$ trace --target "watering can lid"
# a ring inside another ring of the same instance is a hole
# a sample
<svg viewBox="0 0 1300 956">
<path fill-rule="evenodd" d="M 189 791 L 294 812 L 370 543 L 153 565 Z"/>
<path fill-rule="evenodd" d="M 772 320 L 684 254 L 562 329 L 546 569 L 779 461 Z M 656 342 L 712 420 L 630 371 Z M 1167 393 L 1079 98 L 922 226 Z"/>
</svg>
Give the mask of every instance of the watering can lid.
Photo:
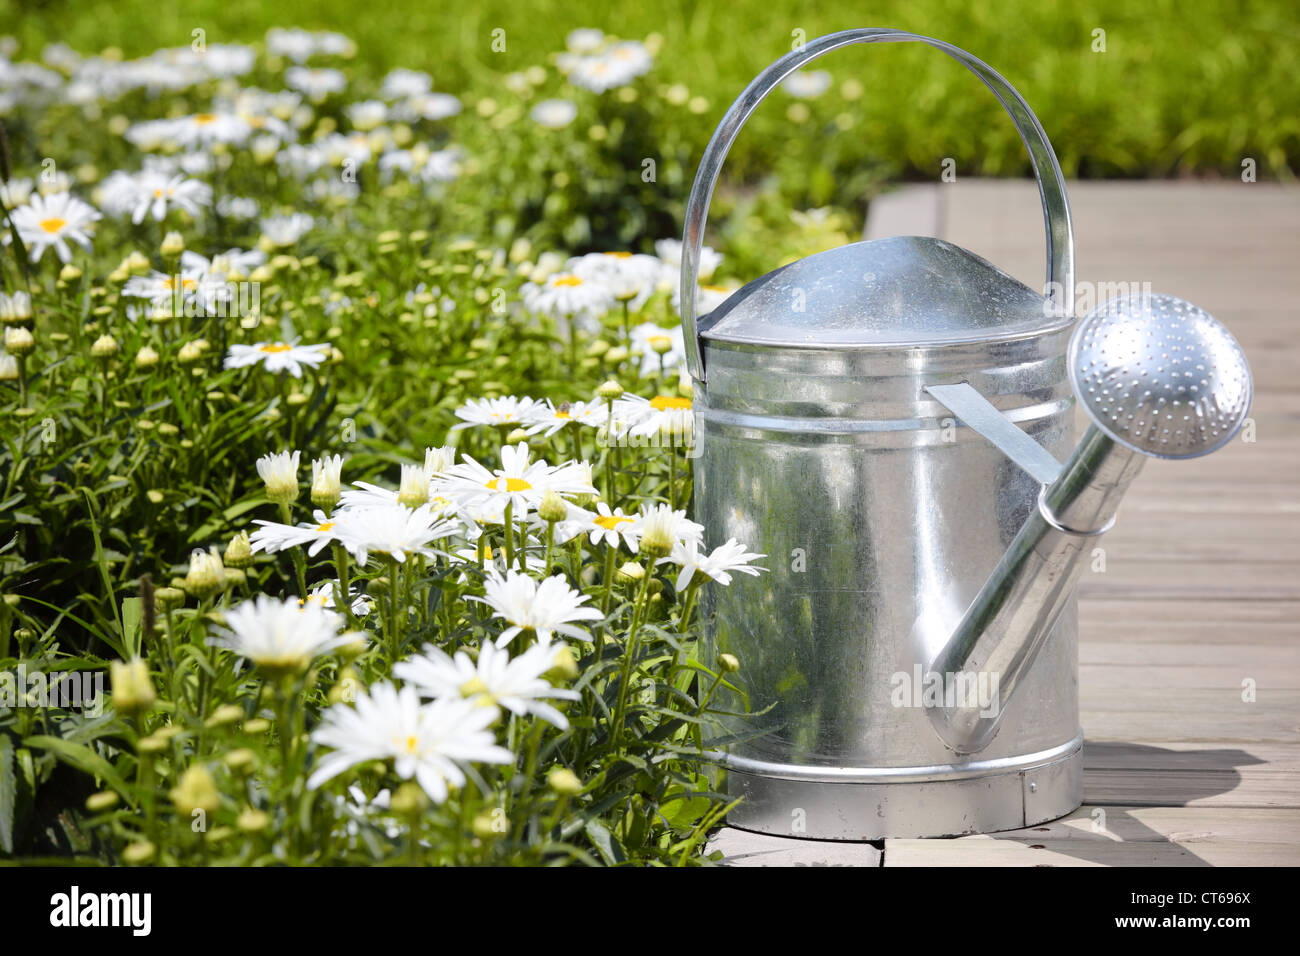
<svg viewBox="0 0 1300 956">
<path fill-rule="evenodd" d="M 939 345 L 1013 338 L 1068 326 L 1073 318 L 1050 312 L 1045 297 L 964 248 L 934 238 L 907 236 L 853 243 L 806 257 L 748 283 L 700 321 L 701 335 L 706 341 L 811 348 L 881 347 Z"/>
</svg>

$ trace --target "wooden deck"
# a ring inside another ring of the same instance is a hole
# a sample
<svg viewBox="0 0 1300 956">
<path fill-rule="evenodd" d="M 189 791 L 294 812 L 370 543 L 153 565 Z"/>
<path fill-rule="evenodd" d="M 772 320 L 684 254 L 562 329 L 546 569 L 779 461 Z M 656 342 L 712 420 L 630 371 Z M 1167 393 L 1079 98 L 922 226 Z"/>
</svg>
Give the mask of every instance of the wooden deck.
<svg viewBox="0 0 1300 956">
<path fill-rule="evenodd" d="M 1300 448 L 1300 189 L 1271 183 L 1074 183 L 1070 193 L 1075 222 L 1077 271 L 1081 282 L 1150 282 L 1152 291 L 1176 294 L 1207 309 L 1229 327 L 1246 351 L 1255 377 L 1254 442 L 1239 439 L 1210 457 L 1185 462 L 1149 461 L 1127 495 L 1115 529 L 1105 537 L 1106 571 L 1084 571 L 1080 587 L 1080 694 L 1085 743 L 1085 805 L 1069 818 L 1026 830 L 962 838 L 832 846 L 725 831 L 713 843 L 737 865 L 987 866 L 1300 865 Z M 1028 182 L 970 180 L 953 184 L 909 187 L 874 203 L 867 235 L 934 234 L 976 252 L 1036 289 L 1043 285 L 1043 222 L 1037 190 Z"/>
</svg>

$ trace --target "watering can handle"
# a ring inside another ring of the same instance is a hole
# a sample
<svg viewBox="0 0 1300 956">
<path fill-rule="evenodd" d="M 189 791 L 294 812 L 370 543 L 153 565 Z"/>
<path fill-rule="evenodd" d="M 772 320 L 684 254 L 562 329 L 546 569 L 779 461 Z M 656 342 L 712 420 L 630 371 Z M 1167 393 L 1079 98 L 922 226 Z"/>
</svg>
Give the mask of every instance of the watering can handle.
<svg viewBox="0 0 1300 956">
<path fill-rule="evenodd" d="M 741 127 L 761 102 L 779 83 L 804 65 L 836 49 L 856 43 L 921 41 L 946 53 L 979 77 L 993 92 L 1013 120 L 1027 148 L 1040 191 L 1046 225 L 1048 300 L 1059 315 L 1072 314 L 1074 295 L 1073 233 L 1063 174 L 1043 128 L 1025 100 L 1002 76 L 976 57 L 943 41 L 897 30 L 872 28 L 842 31 L 819 37 L 777 60 L 756 77 L 728 109 L 704 152 L 687 204 L 681 258 L 681 307 L 688 370 L 697 381 L 706 381 L 697 325 L 696 296 L 700 256 L 709 206 L 721 167 Z"/>
</svg>

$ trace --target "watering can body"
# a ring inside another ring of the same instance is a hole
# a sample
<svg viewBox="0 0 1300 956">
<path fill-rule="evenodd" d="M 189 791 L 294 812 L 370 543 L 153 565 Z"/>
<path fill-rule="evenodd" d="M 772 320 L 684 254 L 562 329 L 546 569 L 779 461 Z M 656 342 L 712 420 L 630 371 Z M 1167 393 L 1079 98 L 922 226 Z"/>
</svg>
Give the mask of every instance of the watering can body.
<svg viewBox="0 0 1300 956">
<path fill-rule="evenodd" d="M 1022 827 L 1065 815 L 1082 803 L 1082 778 L 1077 693 L 1077 614 L 1069 593 L 989 740 L 972 753 L 948 745 L 931 724 L 935 694 L 985 694 L 996 707 L 997 687 L 957 686 L 962 677 L 928 669 L 1035 507 L 1044 480 L 978 432 L 927 389 L 967 385 L 1045 453 L 1064 458 L 1074 445 L 1074 403 L 1065 359 L 1073 322 L 1072 234 L 1060 168 L 1034 115 L 1005 80 L 968 54 L 935 40 L 884 30 L 860 30 L 820 38 L 771 66 L 738 98 L 708 148 L 688 206 L 682 289 L 689 366 L 695 379 L 695 509 L 711 544 L 735 538 L 768 555 L 763 584 L 707 590 L 705 642 L 713 653 L 733 653 L 742 664 L 720 702 L 729 794 L 745 799 L 729 814 L 731 824 L 780 835 L 847 840 L 954 835 Z M 1039 294 L 967 250 L 933 238 L 901 237 L 852 244 L 812 256 L 754 280 L 697 323 L 694 311 L 695 272 L 712 185 L 738 127 L 773 86 L 807 61 L 851 42 L 928 42 L 975 71 L 1006 106 L 1029 148 L 1043 197 L 1048 239 L 1048 294 Z"/>
</svg>

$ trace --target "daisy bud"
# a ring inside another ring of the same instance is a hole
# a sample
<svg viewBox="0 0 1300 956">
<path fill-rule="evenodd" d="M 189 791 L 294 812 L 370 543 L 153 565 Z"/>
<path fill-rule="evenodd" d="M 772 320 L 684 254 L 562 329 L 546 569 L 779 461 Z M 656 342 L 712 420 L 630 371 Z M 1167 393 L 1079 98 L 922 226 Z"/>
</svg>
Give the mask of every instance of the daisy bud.
<svg viewBox="0 0 1300 956">
<path fill-rule="evenodd" d="M 554 684 L 564 681 L 576 679 L 580 674 L 574 652 L 566 645 L 558 648 L 555 654 L 553 668 L 544 675 L 548 681 Z"/>
<path fill-rule="evenodd" d="M 308 396 L 303 392 L 295 390 L 287 396 L 286 403 L 292 407 L 298 407 L 304 404 L 308 401 Z"/>
<path fill-rule="evenodd" d="M 623 564 L 619 569 L 616 576 L 618 581 L 623 584 L 628 584 L 641 581 L 645 574 L 645 569 L 635 562 L 630 561 Z"/>
<path fill-rule="evenodd" d="M 138 840 L 130 843 L 122 852 L 123 861 L 132 865 L 138 865 L 146 863 L 156 855 L 156 846 L 148 840 Z"/>
<path fill-rule="evenodd" d="M 589 346 L 586 351 L 589 356 L 598 357 L 605 354 L 611 347 L 609 343 L 602 339 L 598 339 Z"/>
<path fill-rule="evenodd" d="M 92 345 L 91 350 L 91 354 L 93 358 L 106 361 L 111 359 L 118 353 L 118 345 L 115 339 L 111 335 L 105 334 L 99 337 Z"/>
<path fill-rule="evenodd" d="M 140 369 L 149 369 L 157 366 L 160 360 L 159 353 L 151 347 L 146 345 L 140 348 L 135 357 L 134 362 L 135 366 Z"/>
<path fill-rule="evenodd" d="M 250 566 L 253 562 L 250 539 L 246 531 L 241 531 L 232 538 L 224 552 L 223 563 L 227 568 L 244 568 Z"/>
<path fill-rule="evenodd" d="M 203 766 L 197 764 L 190 767 L 183 773 L 177 786 L 170 791 L 169 795 L 178 812 L 187 817 L 192 815 L 195 810 L 202 810 L 206 815 L 214 812 L 220 807 L 220 796 L 211 773 Z"/>
<path fill-rule="evenodd" d="M 607 402 L 616 400 L 622 397 L 625 391 L 622 385 L 616 381 L 612 380 L 608 380 L 598 388 L 596 394 L 602 400 Z"/>
<path fill-rule="evenodd" d="M 667 556 L 672 550 L 675 540 L 670 514 L 666 514 L 654 509 L 645 518 L 640 544 L 640 552 L 651 559 Z"/>
<path fill-rule="evenodd" d="M 70 263 L 62 267 L 58 277 L 61 282 L 72 282 L 80 278 L 83 274 L 80 268 Z"/>
<path fill-rule="evenodd" d="M 122 264 L 128 271 L 134 275 L 146 275 L 151 271 L 152 267 L 148 258 L 142 253 L 138 251 L 132 251 L 124 260 Z"/>
<path fill-rule="evenodd" d="M 605 353 L 604 358 L 607 363 L 612 364 L 618 364 L 627 360 L 630 354 L 627 348 L 620 346 L 611 349 Z"/>
<path fill-rule="evenodd" d="M 337 365 L 342 363 L 345 357 L 343 352 L 336 347 L 331 347 L 328 360 L 330 364 Z"/>
<path fill-rule="evenodd" d="M 32 315 L 30 294 L 26 292 L 16 292 L 11 295 L 0 294 L 0 321 L 7 325 L 18 324 L 26 321 Z"/>
<path fill-rule="evenodd" d="M 35 340 L 30 330 L 20 326 L 7 326 L 4 333 L 4 348 L 10 354 L 21 357 L 30 354 L 35 348 Z"/>
<path fill-rule="evenodd" d="M 417 817 L 431 805 L 427 796 L 419 785 L 413 781 L 407 781 L 398 787 L 391 799 L 390 808 L 396 814 L 413 818 Z"/>
<path fill-rule="evenodd" d="M 183 606 L 185 599 L 185 594 L 183 590 L 173 587 L 163 587 L 155 590 L 155 605 L 166 612 Z"/>
<path fill-rule="evenodd" d="M 270 823 L 270 817 L 266 812 L 252 808 L 247 808 L 237 818 L 236 825 L 242 832 L 255 833 L 265 830 Z"/>
<path fill-rule="evenodd" d="M 568 509 L 564 500 L 554 490 L 547 490 L 544 494 L 538 508 L 537 514 L 542 520 L 552 523 L 564 520 L 568 513 Z"/>
<path fill-rule="evenodd" d="M 203 354 L 202 347 L 196 342 L 189 342 L 182 346 L 177 355 L 177 362 L 183 365 L 191 364 L 201 359 Z"/>
<path fill-rule="evenodd" d="M 185 579 L 185 589 L 188 594 L 202 600 L 222 592 L 226 586 L 225 569 L 216 548 L 212 547 L 208 552 L 196 548 L 192 553 L 189 570 Z"/>
<path fill-rule="evenodd" d="M 300 452 L 296 451 L 290 452 L 286 451 L 278 454 L 270 454 L 258 459 L 256 468 L 265 483 L 267 499 L 279 504 L 289 504 L 298 498 L 299 488 L 297 474 Z"/>
<path fill-rule="evenodd" d="M 161 491 L 157 489 L 150 489 L 146 492 L 146 496 L 149 502 L 156 505 L 164 503 L 165 498 L 165 494 Z"/>
<path fill-rule="evenodd" d="M 254 751 L 248 748 L 238 748 L 228 752 L 224 757 L 223 762 L 228 768 L 238 774 L 249 772 L 256 766 L 256 755 Z"/>
<path fill-rule="evenodd" d="M 272 725 L 271 721 L 267 719 L 258 717 L 245 722 L 242 728 L 245 734 L 252 736 L 258 736 L 266 733 L 271 729 Z"/>
<path fill-rule="evenodd" d="M 312 461 L 312 481 L 310 493 L 312 504 L 329 511 L 337 504 L 341 496 L 341 468 L 343 460 L 341 455 L 326 456 Z"/>
<path fill-rule="evenodd" d="M 527 441 L 529 436 L 525 430 L 521 428 L 515 428 L 507 434 L 506 443 L 512 445 Z"/>
<path fill-rule="evenodd" d="M 241 706 L 234 704 L 226 704 L 217 708 L 204 723 L 204 728 L 214 728 L 228 726 L 242 720 L 245 712 Z"/>
<path fill-rule="evenodd" d="M 119 802 L 119 795 L 113 791 L 99 791 L 89 796 L 85 802 L 86 809 L 93 813 L 101 812 L 114 808 Z"/>
<path fill-rule="evenodd" d="M 274 271 L 265 265 L 257 266 L 250 274 L 249 277 L 250 281 L 257 283 L 268 283 L 274 276 Z"/>
<path fill-rule="evenodd" d="M 19 371 L 17 361 L 15 357 L 7 353 L 0 353 L 0 381 L 16 381 L 19 377 Z"/>
<path fill-rule="evenodd" d="M 157 429 L 159 434 L 165 437 L 173 437 L 179 434 L 179 427 L 171 423 L 166 422 L 158 424 Z"/>
<path fill-rule="evenodd" d="M 671 339 L 667 336 L 656 336 L 651 337 L 649 341 L 651 349 L 658 354 L 662 355 L 672 350 L 672 344 Z"/>
<path fill-rule="evenodd" d="M 505 834 L 508 828 L 504 812 L 500 807 L 489 811 L 484 811 L 476 815 L 471 823 L 471 831 L 477 837 L 484 840 L 490 840 L 498 838 Z"/>
<path fill-rule="evenodd" d="M 412 509 L 420 507 L 428 501 L 428 492 L 429 482 L 423 468 L 418 465 L 402 465 L 400 483 L 398 495 L 398 503 Z"/>
<path fill-rule="evenodd" d="M 169 231 L 163 238 L 160 248 L 160 252 L 164 258 L 172 259 L 180 256 L 185 250 L 185 241 L 179 232 L 173 231 Z"/>
<path fill-rule="evenodd" d="M 582 791 L 583 785 L 580 779 L 568 768 L 556 766 L 549 771 L 547 777 L 548 784 L 553 791 L 562 796 L 574 796 Z"/>
<path fill-rule="evenodd" d="M 156 700 L 156 694 L 149 675 L 146 662 L 139 657 L 126 662 L 113 661 L 110 666 L 110 678 L 113 702 L 116 710 L 124 714 L 134 714 L 147 709 Z"/>
<path fill-rule="evenodd" d="M 726 673 L 732 673 L 737 672 L 740 668 L 740 663 L 734 655 L 727 653 L 720 655 L 719 662 L 722 671 Z"/>
</svg>

